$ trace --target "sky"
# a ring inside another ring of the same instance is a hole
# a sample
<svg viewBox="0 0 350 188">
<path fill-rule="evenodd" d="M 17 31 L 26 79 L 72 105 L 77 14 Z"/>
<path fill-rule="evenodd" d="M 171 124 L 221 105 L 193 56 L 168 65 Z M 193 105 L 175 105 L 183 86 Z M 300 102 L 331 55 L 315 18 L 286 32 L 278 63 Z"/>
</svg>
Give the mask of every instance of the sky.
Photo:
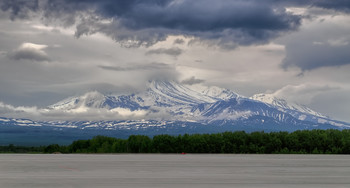
<svg viewBox="0 0 350 188">
<path fill-rule="evenodd" d="M 344 0 L 174 0 L 0 0 L 0 113 L 10 109 L 27 108 L 35 110 L 57 102 L 67 97 L 96 90 L 103 93 L 127 94 L 144 90 L 148 80 L 157 79 L 175 80 L 187 84 L 196 84 L 213 85 L 230 89 L 246 97 L 261 93 L 268 93 L 292 102 L 297 102 L 336 119 L 350 122 L 350 1 Z"/>
</svg>

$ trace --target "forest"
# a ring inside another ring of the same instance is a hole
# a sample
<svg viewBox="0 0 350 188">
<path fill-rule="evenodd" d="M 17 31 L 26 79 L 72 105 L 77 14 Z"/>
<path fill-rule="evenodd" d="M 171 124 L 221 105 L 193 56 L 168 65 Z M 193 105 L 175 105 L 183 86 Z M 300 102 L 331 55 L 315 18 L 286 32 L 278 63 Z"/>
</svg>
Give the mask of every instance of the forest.
<svg viewBox="0 0 350 188">
<path fill-rule="evenodd" d="M 96 136 L 88 140 L 78 140 L 69 145 L 65 146 L 54 144 L 46 146 L 34 147 L 26 147 L 10 145 L 8 146 L 0 146 L 0 153 L 221 153 L 244 154 L 350 154 L 350 130 L 302 130 L 289 133 L 290 132 L 257 132 L 247 133 L 243 131 L 218 133 L 212 134 L 187 134 L 175 136 L 167 135 L 157 135 L 152 138 L 142 135 L 132 135 L 125 139 L 102 136 Z"/>
</svg>

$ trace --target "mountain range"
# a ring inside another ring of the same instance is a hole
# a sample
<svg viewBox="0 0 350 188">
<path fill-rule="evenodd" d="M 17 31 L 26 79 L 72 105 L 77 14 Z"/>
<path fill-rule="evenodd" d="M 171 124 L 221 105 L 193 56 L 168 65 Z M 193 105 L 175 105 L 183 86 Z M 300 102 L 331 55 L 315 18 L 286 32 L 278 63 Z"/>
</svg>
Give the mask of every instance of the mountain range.
<svg viewBox="0 0 350 188">
<path fill-rule="evenodd" d="M 45 108 L 37 109 L 36 113 L 47 118 L 43 120 L 34 120 L 26 118 L 0 117 L 0 134 L 3 138 L 0 143 L 6 143 L 15 137 L 33 135 L 34 140 L 45 137 L 46 141 L 54 138 L 62 141 L 69 141 L 99 134 L 122 137 L 126 137 L 132 134 L 143 134 L 151 136 L 158 134 L 209 133 L 240 130 L 249 131 L 292 131 L 304 129 L 350 129 L 350 123 L 334 120 L 303 105 L 289 103 L 285 100 L 277 98 L 270 94 L 258 94 L 249 98 L 240 95 L 230 90 L 214 86 L 192 85 L 186 85 L 173 81 L 150 81 L 146 91 L 127 95 L 103 94 L 97 91 L 89 92 L 79 96 L 70 97 Z M 60 119 L 46 120 L 55 115 L 60 116 Z"/>
</svg>

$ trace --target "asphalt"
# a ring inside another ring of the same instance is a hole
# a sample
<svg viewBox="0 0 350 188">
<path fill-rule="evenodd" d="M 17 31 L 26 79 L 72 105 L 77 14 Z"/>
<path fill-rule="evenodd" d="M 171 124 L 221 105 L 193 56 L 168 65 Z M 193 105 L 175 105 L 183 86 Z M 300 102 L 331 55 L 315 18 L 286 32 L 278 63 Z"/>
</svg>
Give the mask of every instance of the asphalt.
<svg viewBox="0 0 350 188">
<path fill-rule="evenodd" d="M 200 188 L 219 188 L 223 187 L 248 188 L 273 188 L 277 187 L 294 188 L 346 188 L 350 187 L 350 156 L 344 155 L 248 155 L 194 154 L 136 154 L 114 155 L 74 155 L 50 154 L 44 155 L 28 154 L 1 154 L 0 159 L 0 188 L 12 187 L 42 188 L 61 187 L 84 188 L 89 187 L 93 188 L 104 187 L 133 188 L 140 187 L 151 188 L 185 188 L 189 187 Z"/>
</svg>

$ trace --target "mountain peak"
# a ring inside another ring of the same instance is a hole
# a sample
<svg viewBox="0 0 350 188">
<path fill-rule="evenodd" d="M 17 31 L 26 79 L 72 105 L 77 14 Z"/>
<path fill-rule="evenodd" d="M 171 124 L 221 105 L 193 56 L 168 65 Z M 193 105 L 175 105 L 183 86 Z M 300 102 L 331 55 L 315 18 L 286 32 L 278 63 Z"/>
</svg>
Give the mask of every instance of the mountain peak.
<svg viewBox="0 0 350 188">
<path fill-rule="evenodd" d="M 275 97 L 273 94 L 259 93 L 261 94 L 256 94 L 249 98 L 251 99 L 259 101 L 270 104 L 281 107 L 286 108 L 288 108 L 288 104 L 286 100 L 284 99 Z"/>
<path fill-rule="evenodd" d="M 207 103 L 214 102 L 215 100 L 209 96 L 207 96 L 175 81 L 161 81 L 158 80 L 150 82 L 149 88 L 146 95 L 150 96 L 162 103 L 184 104 L 190 104 Z"/>
<path fill-rule="evenodd" d="M 226 100 L 232 98 L 237 98 L 239 95 L 236 93 L 230 90 L 225 88 L 221 88 L 216 86 L 205 86 L 200 90 L 196 90 L 203 94 L 219 100 Z"/>
<path fill-rule="evenodd" d="M 191 85 L 187 85 L 181 84 L 175 81 L 151 81 L 149 86 L 150 90 L 162 96 L 172 99 L 181 99 L 182 103 L 189 104 L 210 103 L 215 102 L 219 100 L 227 100 L 231 98 L 235 98 L 239 95 L 228 89 L 215 86 L 207 86 L 200 84 Z"/>
</svg>

